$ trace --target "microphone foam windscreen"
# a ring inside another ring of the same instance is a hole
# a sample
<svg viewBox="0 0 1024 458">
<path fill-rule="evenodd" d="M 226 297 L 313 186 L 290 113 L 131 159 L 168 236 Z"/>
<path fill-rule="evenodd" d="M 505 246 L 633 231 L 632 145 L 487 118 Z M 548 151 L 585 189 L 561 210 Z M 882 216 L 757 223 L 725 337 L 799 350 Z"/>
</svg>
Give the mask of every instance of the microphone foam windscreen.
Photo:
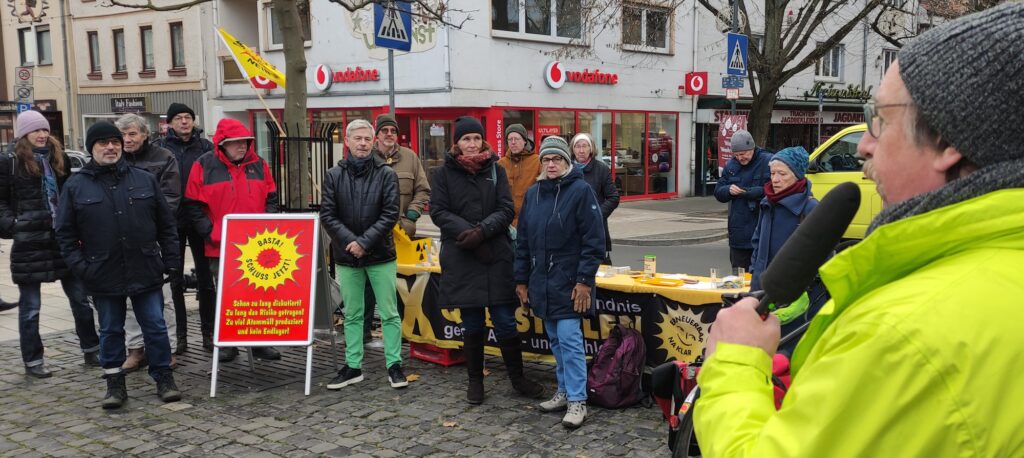
<svg viewBox="0 0 1024 458">
<path fill-rule="evenodd" d="M 855 183 L 846 182 L 837 186 L 825 196 L 817 206 L 811 211 L 786 242 L 761 275 L 761 283 L 768 298 L 776 304 L 788 304 L 800 297 L 836 246 L 855 215 L 860 205 L 861 196 L 859 188 Z"/>
</svg>

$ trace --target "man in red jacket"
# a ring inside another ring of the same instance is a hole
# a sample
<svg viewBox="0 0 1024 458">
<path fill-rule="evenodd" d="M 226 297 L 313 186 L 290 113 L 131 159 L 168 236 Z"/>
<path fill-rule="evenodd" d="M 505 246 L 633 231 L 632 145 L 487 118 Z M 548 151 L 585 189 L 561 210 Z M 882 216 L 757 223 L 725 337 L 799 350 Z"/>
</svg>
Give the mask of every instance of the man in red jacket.
<svg viewBox="0 0 1024 458">
<path fill-rule="evenodd" d="M 279 207 L 276 186 L 267 163 L 255 154 L 252 134 L 239 120 L 225 118 L 219 122 L 213 138 L 214 150 L 201 156 L 193 165 L 186 186 L 184 204 L 195 230 L 205 238 L 205 253 L 215 280 L 219 277 L 219 260 L 223 217 L 228 214 L 250 213 L 277 213 Z M 253 347 L 252 352 L 256 358 L 272 360 L 280 359 L 280 355 L 273 347 Z M 227 347 L 220 352 L 219 360 L 223 362 L 234 360 L 238 353 L 237 348 Z"/>
</svg>

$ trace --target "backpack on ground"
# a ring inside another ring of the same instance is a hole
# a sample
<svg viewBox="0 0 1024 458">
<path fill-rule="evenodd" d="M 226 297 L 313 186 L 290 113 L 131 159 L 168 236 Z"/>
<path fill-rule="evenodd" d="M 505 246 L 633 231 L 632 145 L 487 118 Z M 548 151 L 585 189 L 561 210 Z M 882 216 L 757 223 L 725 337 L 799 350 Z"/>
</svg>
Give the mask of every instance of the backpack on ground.
<svg viewBox="0 0 1024 458">
<path fill-rule="evenodd" d="M 646 348 L 641 334 L 637 331 L 619 324 L 614 327 L 594 358 L 587 379 L 588 403 L 607 408 L 623 408 L 637 404 L 645 397 L 642 388 L 642 376 L 646 359 Z"/>
</svg>

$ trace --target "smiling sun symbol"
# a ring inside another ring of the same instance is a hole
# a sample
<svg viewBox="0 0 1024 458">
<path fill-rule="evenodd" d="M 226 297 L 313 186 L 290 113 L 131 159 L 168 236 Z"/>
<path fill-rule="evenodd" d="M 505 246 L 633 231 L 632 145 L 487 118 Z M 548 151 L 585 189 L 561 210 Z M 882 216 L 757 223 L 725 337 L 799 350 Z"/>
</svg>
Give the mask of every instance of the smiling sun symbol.
<svg viewBox="0 0 1024 458">
<path fill-rule="evenodd" d="M 242 271 L 243 277 L 255 288 L 262 288 L 266 291 L 275 289 L 289 280 L 295 281 L 293 274 L 298 270 L 297 261 L 304 256 L 298 253 L 296 241 L 298 235 L 290 237 L 286 234 L 279 233 L 276 229 L 260 232 L 253 236 L 249 237 L 245 243 L 234 245 L 240 250 L 241 254 L 237 259 L 240 263 L 238 268 Z"/>
</svg>

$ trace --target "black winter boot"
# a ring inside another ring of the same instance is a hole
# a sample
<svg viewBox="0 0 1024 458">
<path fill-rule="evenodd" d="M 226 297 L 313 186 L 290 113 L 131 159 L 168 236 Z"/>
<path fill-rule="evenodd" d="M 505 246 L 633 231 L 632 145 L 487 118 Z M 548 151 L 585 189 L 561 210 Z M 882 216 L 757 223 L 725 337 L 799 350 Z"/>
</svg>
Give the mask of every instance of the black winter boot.
<svg viewBox="0 0 1024 458">
<path fill-rule="evenodd" d="M 181 394 L 175 383 L 173 376 L 173 372 L 169 369 L 162 369 L 155 374 L 154 378 L 156 382 L 158 395 L 163 402 L 175 402 L 181 400 Z"/>
<path fill-rule="evenodd" d="M 464 335 L 464 346 L 463 350 L 466 358 L 468 377 L 467 402 L 476 405 L 480 404 L 484 401 L 483 366 L 484 345 L 485 333 L 468 333 Z"/>
<path fill-rule="evenodd" d="M 115 374 L 106 374 L 102 376 L 107 382 L 107 391 L 102 403 L 102 409 L 112 409 L 121 408 L 127 397 L 125 378 L 125 374 L 122 372 Z"/>
<path fill-rule="evenodd" d="M 500 340 L 499 343 L 503 359 L 506 365 L 509 377 L 514 388 L 517 392 L 524 396 L 537 399 L 543 397 L 544 389 L 541 385 L 525 377 L 523 370 L 523 363 L 520 338 L 517 336 L 512 338 Z"/>
</svg>

